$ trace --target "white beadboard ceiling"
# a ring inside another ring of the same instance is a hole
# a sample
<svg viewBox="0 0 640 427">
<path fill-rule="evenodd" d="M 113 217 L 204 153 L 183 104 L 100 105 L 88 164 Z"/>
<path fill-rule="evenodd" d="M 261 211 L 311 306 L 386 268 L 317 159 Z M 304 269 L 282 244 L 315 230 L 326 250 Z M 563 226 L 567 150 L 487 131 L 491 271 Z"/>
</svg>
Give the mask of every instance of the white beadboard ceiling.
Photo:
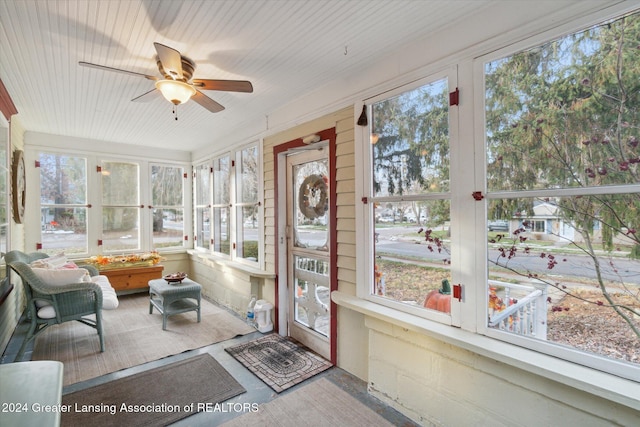
<svg viewBox="0 0 640 427">
<path fill-rule="evenodd" d="M 0 0 L 0 77 L 16 105 L 23 126 L 30 131 L 161 148 L 190 151 L 226 143 L 225 136 L 256 121 L 265 122 L 271 112 L 335 80 L 352 77 L 406 44 L 475 14 L 495 2 L 484 0 L 455 1 L 433 0 L 231 0 L 188 0 Z M 153 82 L 140 77 L 78 66 L 79 60 L 159 77 L 155 58 L 154 41 L 171 46 L 197 63 L 194 78 L 250 80 L 254 87 L 254 93 L 203 92 L 227 108 L 215 115 L 192 101 L 178 108 L 178 121 L 174 121 L 171 103 L 160 97 L 148 103 L 135 103 L 130 100 L 154 88 Z"/>
</svg>

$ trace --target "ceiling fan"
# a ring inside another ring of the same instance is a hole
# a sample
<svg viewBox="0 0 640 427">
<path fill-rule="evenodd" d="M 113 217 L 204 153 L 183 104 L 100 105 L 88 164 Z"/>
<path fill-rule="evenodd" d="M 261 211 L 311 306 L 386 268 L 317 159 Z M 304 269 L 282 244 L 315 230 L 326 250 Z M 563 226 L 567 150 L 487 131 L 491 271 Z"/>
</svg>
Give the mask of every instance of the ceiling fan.
<svg viewBox="0 0 640 427">
<path fill-rule="evenodd" d="M 154 44 L 157 54 L 157 64 L 162 78 L 126 70 L 80 61 L 78 65 L 143 77 L 149 80 L 155 81 L 155 88 L 133 99 L 134 102 L 145 102 L 155 98 L 158 91 L 170 102 L 176 106 L 185 103 L 191 98 L 203 107 L 214 113 L 224 110 L 223 106 L 204 94 L 199 90 L 211 90 L 253 93 L 253 87 L 250 81 L 233 80 L 192 79 L 193 73 L 196 67 L 195 63 L 190 59 L 181 55 L 179 51 L 172 48 L 156 42 Z"/>
</svg>

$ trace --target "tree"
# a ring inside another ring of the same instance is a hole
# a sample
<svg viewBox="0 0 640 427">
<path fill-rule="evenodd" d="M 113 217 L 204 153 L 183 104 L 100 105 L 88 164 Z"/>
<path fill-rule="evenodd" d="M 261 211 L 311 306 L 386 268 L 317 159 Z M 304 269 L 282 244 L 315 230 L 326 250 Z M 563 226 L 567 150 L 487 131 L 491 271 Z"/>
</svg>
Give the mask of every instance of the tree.
<svg viewBox="0 0 640 427">
<path fill-rule="evenodd" d="M 175 207 L 181 207 L 183 204 L 183 170 L 181 167 L 159 166 L 152 166 L 151 173 L 152 195 L 152 204 L 156 209 L 154 210 L 153 227 L 153 232 L 162 232 L 164 228 L 164 212 L 166 208 Z M 168 209 L 174 212 L 176 215 L 176 209 Z"/>
<path fill-rule="evenodd" d="M 372 131 L 376 138 L 376 142 L 373 148 L 374 163 L 374 192 L 378 195 L 393 195 L 416 194 L 427 192 L 449 192 L 449 182 L 448 89 L 445 81 L 439 81 L 375 104 L 373 108 L 374 124 Z"/>
<path fill-rule="evenodd" d="M 615 260 L 599 253 L 597 245 L 610 252 L 620 243 L 629 245 L 631 254 L 640 252 L 640 189 L 640 146 L 640 15 L 637 13 L 489 64 L 486 68 L 487 185 L 490 191 L 545 190 L 550 197 L 506 198 L 489 203 L 489 217 L 510 219 L 523 212 L 530 217 L 537 202 L 550 202 L 559 208 L 559 216 L 576 230 L 578 237 L 570 242 L 591 259 L 598 286 L 604 299 L 586 302 L 613 307 L 640 339 L 640 328 L 633 316 L 640 316 L 640 309 L 630 305 L 620 305 L 612 298 L 611 282 L 603 279 L 601 272 L 605 265 L 615 265 Z M 511 242 L 502 245 L 502 256 L 494 263 L 509 268 L 509 260 L 530 251 L 525 238 L 526 227 L 516 229 Z M 616 291 L 622 289 L 639 302 L 640 294 L 620 278 Z M 548 284 L 569 294 L 570 290 L 560 281 L 535 276 Z M 548 258 L 550 271 L 559 261 L 543 252 L 541 256 Z M 518 274 L 531 275 L 528 271 L 512 268 Z M 640 266 L 631 274 L 640 275 Z M 578 192 L 565 191 L 576 188 L 584 189 Z"/>
<path fill-rule="evenodd" d="M 86 219 L 83 214 L 85 210 L 76 207 L 85 207 L 87 203 L 86 180 L 86 160 L 82 158 L 42 153 L 39 158 L 40 166 L 40 199 L 42 204 L 51 207 L 53 212 L 44 213 L 43 222 L 52 223 L 57 227 L 67 230 L 74 230 L 78 227 L 84 231 Z M 50 213 L 54 215 L 49 217 Z"/>
<path fill-rule="evenodd" d="M 125 231 L 134 229 L 138 226 L 139 216 L 139 169 L 138 164 L 134 163 L 105 161 L 102 165 L 102 192 L 103 214 L 103 227 L 104 231 Z"/>
</svg>

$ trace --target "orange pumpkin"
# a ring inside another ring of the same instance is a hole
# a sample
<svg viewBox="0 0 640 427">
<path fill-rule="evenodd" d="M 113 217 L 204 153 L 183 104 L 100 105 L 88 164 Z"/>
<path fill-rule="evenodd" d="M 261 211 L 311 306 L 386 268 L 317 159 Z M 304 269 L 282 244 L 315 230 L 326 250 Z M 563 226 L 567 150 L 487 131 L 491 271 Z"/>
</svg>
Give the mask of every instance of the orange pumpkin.
<svg viewBox="0 0 640 427">
<path fill-rule="evenodd" d="M 437 290 L 433 290 L 428 293 L 423 304 L 425 308 L 431 309 L 447 313 L 451 312 L 450 311 L 451 295 L 451 288 L 449 283 L 447 279 L 443 279 L 441 288 Z"/>
</svg>

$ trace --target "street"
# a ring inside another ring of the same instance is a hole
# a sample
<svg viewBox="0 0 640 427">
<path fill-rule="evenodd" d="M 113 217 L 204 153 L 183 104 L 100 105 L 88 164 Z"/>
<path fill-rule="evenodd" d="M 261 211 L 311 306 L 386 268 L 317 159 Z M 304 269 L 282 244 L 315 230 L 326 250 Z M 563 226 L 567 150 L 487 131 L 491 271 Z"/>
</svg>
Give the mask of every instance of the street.
<svg viewBox="0 0 640 427">
<path fill-rule="evenodd" d="M 539 274 L 592 279 L 596 279 L 596 270 L 592 258 L 586 255 L 572 253 L 565 248 L 540 246 L 533 243 L 528 245 L 531 249 L 529 254 L 524 253 L 524 245 L 517 250 L 516 256 L 510 259 L 501 256 L 500 245 L 492 244 L 488 252 L 488 258 L 489 262 L 515 270 L 519 273 L 528 272 Z M 450 254 L 444 251 L 441 253 L 428 251 L 426 242 L 417 235 L 415 240 L 405 236 L 411 233 L 416 227 L 377 228 L 379 234 L 376 246 L 376 254 L 392 257 L 415 259 L 419 257 L 426 261 L 444 265 L 444 259 L 450 259 Z M 603 279 L 618 282 L 631 283 L 640 285 L 640 260 L 634 260 L 624 257 L 611 257 L 607 255 L 599 256 L 601 274 Z M 539 256 L 543 253 L 552 253 L 556 263 L 549 269 L 550 258 Z M 510 247 L 510 242 L 505 242 L 502 247 L 506 249 Z"/>
</svg>

